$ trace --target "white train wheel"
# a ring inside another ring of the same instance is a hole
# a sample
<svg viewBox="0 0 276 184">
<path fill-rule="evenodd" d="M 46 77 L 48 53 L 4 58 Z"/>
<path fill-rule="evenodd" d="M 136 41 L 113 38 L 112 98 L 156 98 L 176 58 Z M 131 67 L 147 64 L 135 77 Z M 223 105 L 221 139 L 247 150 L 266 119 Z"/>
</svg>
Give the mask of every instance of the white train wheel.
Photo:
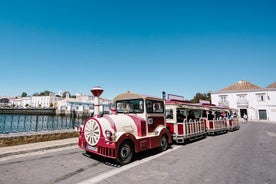
<svg viewBox="0 0 276 184">
<path fill-rule="evenodd" d="M 91 145 L 94 146 L 98 143 L 100 136 L 100 128 L 98 124 L 95 120 L 92 119 L 92 120 L 87 121 L 84 128 L 84 133 L 86 141 Z"/>
</svg>

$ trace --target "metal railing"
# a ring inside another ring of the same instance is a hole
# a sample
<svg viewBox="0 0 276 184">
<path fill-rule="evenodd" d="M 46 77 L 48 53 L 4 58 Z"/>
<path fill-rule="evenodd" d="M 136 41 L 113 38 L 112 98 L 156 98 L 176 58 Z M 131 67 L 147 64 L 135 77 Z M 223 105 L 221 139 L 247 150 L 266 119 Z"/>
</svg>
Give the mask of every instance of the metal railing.
<svg viewBox="0 0 276 184">
<path fill-rule="evenodd" d="M 0 134 L 4 134 L 22 132 L 34 132 L 41 131 L 58 130 L 73 129 L 83 123 L 84 119 L 77 119 L 71 116 L 63 116 L 41 115 L 26 115 L 4 114 L 0 114 Z"/>
</svg>

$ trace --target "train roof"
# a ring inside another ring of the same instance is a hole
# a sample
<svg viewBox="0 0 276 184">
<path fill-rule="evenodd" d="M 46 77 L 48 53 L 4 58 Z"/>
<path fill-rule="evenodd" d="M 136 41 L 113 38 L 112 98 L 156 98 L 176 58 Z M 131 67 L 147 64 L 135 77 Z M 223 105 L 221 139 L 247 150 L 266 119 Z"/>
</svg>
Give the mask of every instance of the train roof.
<svg viewBox="0 0 276 184">
<path fill-rule="evenodd" d="M 168 105 L 189 105 L 193 104 L 189 101 L 181 100 L 169 99 L 171 100 L 167 100 L 164 102 Z"/>
<path fill-rule="evenodd" d="M 159 100 L 163 100 L 160 98 L 147 95 L 140 94 L 136 93 L 133 93 L 129 91 L 125 92 L 127 93 L 123 93 L 116 96 L 113 101 L 115 101 L 113 102 L 121 100 L 136 99 L 150 99 Z"/>
<path fill-rule="evenodd" d="M 171 100 L 166 100 L 165 103 L 167 105 L 175 105 L 180 107 L 193 108 L 202 108 L 205 107 L 200 104 L 198 103 L 193 103 L 189 101 L 181 100 L 169 99 Z"/>
<path fill-rule="evenodd" d="M 237 110 L 232 108 L 226 107 L 216 106 L 215 104 L 199 103 L 193 103 L 189 101 L 181 100 L 169 99 L 171 100 L 166 100 L 165 103 L 167 105 L 174 105 L 179 107 L 195 109 L 199 108 L 205 110 L 223 111 L 225 111 L 235 110 L 233 111 Z"/>
</svg>

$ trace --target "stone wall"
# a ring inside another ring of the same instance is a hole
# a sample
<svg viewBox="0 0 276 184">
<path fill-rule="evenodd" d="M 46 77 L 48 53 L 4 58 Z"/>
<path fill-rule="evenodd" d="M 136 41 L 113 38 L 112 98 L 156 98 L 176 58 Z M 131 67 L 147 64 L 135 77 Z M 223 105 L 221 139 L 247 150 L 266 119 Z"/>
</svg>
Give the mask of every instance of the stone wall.
<svg viewBox="0 0 276 184">
<path fill-rule="evenodd" d="M 71 131 L 60 131 L 54 132 L 56 131 L 48 132 L 50 131 L 45 132 L 41 132 L 37 133 L 38 132 L 33 133 L 21 134 L 5 134 L 0 136 L 0 147 L 14 146 L 17 145 L 32 143 L 47 141 L 63 139 L 76 137 L 78 136 L 78 132 L 74 130 L 69 130 Z"/>
</svg>

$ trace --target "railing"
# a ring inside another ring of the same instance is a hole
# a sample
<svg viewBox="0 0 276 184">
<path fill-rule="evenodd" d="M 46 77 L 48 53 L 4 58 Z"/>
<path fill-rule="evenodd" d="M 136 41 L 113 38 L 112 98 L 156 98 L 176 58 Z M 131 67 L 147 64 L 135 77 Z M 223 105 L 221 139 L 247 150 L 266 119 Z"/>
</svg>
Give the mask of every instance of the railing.
<svg viewBox="0 0 276 184">
<path fill-rule="evenodd" d="M 249 104 L 249 101 L 244 99 L 239 99 L 237 102 L 237 107 L 240 108 L 248 108 Z"/>
<path fill-rule="evenodd" d="M 39 131 L 58 130 L 73 129 L 83 123 L 84 119 L 77 119 L 72 116 L 62 116 L 40 115 L 26 115 L 4 114 L 0 114 L 0 134 L 4 134 L 22 132 L 35 132 Z"/>
<path fill-rule="evenodd" d="M 198 120 L 191 120 L 188 122 L 187 123 L 186 118 L 183 123 L 185 125 L 183 126 L 184 130 L 183 133 L 184 131 L 185 136 L 195 135 L 200 134 L 205 132 L 204 125 L 204 123 L 202 119 L 201 118 L 198 122 Z"/>
<path fill-rule="evenodd" d="M 219 101 L 218 104 L 218 106 L 225 107 L 229 107 L 229 101 Z"/>
</svg>

